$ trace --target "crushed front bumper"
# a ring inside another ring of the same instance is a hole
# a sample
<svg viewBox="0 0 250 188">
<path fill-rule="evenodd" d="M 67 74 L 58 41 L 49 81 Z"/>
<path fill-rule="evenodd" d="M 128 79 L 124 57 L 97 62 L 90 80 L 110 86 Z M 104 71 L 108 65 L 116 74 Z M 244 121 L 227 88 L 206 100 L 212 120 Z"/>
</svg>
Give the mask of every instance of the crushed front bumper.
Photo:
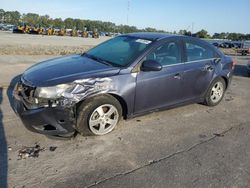
<svg viewBox="0 0 250 188">
<path fill-rule="evenodd" d="M 27 129 L 34 132 L 53 136 L 58 136 L 67 137 L 71 136 L 75 133 L 75 129 L 74 128 L 76 123 L 75 112 L 73 107 L 71 108 L 67 108 L 59 106 L 55 107 L 42 107 L 34 109 L 28 109 L 22 96 L 18 95 L 14 90 L 13 94 L 14 98 L 14 109 Z"/>
</svg>

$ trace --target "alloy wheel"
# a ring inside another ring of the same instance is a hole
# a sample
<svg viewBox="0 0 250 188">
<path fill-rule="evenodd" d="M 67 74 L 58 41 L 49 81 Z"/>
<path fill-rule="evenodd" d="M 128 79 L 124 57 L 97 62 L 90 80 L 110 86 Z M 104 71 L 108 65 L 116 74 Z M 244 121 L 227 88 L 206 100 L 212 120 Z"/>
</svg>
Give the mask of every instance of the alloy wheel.
<svg viewBox="0 0 250 188">
<path fill-rule="evenodd" d="M 210 98 L 213 103 L 218 103 L 216 102 L 220 101 L 223 96 L 224 91 L 224 87 L 222 82 L 219 81 L 215 83 L 211 91 Z"/>
<path fill-rule="evenodd" d="M 96 108 L 92 113 L 89 120 L 89 127 L 92 132 L 96 135 L 103 135 L 108 133 L 112 131 L 118 122 L 119 118 L 119 114 L 117 108 L 114 106 L 110 104 L 105 104 Z"/>
</svg>

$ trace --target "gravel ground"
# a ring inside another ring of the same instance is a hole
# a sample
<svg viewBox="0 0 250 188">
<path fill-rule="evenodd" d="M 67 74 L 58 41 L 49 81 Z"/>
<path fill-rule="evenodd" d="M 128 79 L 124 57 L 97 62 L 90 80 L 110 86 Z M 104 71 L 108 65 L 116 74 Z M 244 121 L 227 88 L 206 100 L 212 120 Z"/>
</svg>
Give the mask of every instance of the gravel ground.
<svg viewBox="0 0 250 188">
<path fill-rule="evenodd" d="M 78 37 L 60 36 L 62 37 L 54 36 L 33 35 L 29 34 L 15 34 L 8 32 L 0 32 L 0 40 L 1 38 L 0 47 L 0 55 L 63 55 L 75 53 L 80 53 L 110 38 L 111 37 L 101 37 L 98 39 L 86 38 Z"/>
<path fill-rule="evenodd" d="M 213 108 L 198 104 L 194 104 L 165 111 L 155 113 L 120 122 L 119 126 L 111 133 L 105 136 L 97 137 L 83 137 L 78 135 L 74 138 L 69 140 L 58 140 L 47 138 L 46 136 L 30 132 L 25 128 L 10 107 L 8 97 L 13 87 L 8 87 L 11 79 L 36 62 L 54 56 L 16 55 L 0 55 L 0 183 L 0 187 L 106 187 L 250 187 L 250 113 L 249 109 L 250 101 L 250 78 L 247 77 L 246 64 L 249 57 L 234 57 L 238 62 L 232 83 L 221 104 Z M 37 158 L 28 158 L 19 160 L 18 151 L 25 146 L 31 147 L 38 144 L 43 149 Z M 53 36 L 52 44 L 62 38 Z M 56 147 L 55 151 L 50 151 L 51 146 Z M 36 36 L 23 35 L 23 37 L 34 37 Z M 87 39 L 96 42 L 101 41 L 93 39 Z M 72 40 L 82 40 L 74 37 Z M 25 41 L 30 44 L 35 41 Z M 0 41 L 3 41 L 0 33 Z M 71 40 L 70 36 L 65 39 Z M 64 45 L 63 41 L 60 45 Z"/>
</svg>

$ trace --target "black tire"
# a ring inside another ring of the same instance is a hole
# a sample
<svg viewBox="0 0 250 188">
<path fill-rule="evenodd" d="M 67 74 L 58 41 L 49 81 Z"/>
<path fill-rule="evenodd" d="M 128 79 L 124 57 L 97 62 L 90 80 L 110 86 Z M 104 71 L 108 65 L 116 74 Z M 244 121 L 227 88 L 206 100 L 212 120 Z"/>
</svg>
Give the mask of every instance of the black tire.
<svg viewBox="0 0 250 188">
<path fill-rule="evenodd" d="M 101 95 L 91 98 L 87 99 L 80 104 L 77 109 L 77 118 L 76 129 L 81 135 L 86 136 L 96 136 L 98 135 L 93 132 L 92 132 L 89 126 L 89 120 L 91 116 L 91 115 L 94 111 L 96 109 L 100 106 L 105 104 L 109 104 L 114 106 L 117 110 L 118 114 L 118 121 L 116 125 L 117 125 L 122 115 L 122 108 L 118 100 L 112 96 L 107 94 L 103 94 L 105 95 Z M 115 127 L 111 130 L 112 131 Z"/>
<path fill-rule="evenodd" d="M 224 79 L 220 77 L 221 78 L 217 78 L 213 81 L 208 90 L 205 97 L 205 105 L 210 106 L 215 106 L 219 104 L 223 98 L 225 93 L 226 88 L 226 84 Z M 213 90 L 212 92 L 213 87 L 218 83 L 221 83 L 223 87 L 223 92 L 221 97 L 218 101 L 214 102 L 211 98 L 211 97 Z"/>
</svg>

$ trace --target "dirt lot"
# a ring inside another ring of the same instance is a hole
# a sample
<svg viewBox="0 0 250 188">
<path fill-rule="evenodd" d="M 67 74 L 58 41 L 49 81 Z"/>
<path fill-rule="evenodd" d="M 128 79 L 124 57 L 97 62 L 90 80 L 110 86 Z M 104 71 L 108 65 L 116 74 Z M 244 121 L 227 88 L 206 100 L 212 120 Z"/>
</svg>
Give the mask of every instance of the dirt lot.
<svg viewBox="0 0 250 188">
<path fill-rule="evenodd" d="M 42 53 L 36 55 L 32 52 L 28 55 L 18 55 L 14 52 L 7 54 L 1 50 L 8 45 L 10 49 L 20 50 L 20 46 L 25 42 L 24 51 L 31 48 L 35 51 L 39 45 L 46 49 L 47 44 L 49 49 L 57 49 L 65 46 L 69 49 L 76 47 L 83 48 L 95 45 L 105 39 L 88 39 L 65 37 L 47 37 L 24 35 L 14 35 L 0 32 L 0 159 L 0 187 L 58 187 L 192 187 L 250 187 L 250 113 L 249 109 L 250 103 L 250 78 L 247 77 L 246 64 L 249 57 L 234 57 L 238 62 L 232 83 L 221 104 L 213 108 L 198 104 L 194 104 L 178 108 L 151 114 L 121 122 L 113 132 L 105 136 L 99 137 L 86 137 L 78 136 L 70 140 L 55 140 L 26 130 L 9 105 L 9 99 L 12 89 L 10 83 L 13 78 L 35 62 L 52 57 Z M 39 153 L 39 157 L 18 160 L 18 151 L 25 146 L 35 146 L 38 143 L 44 150 Z M 54 152 L 49 150 L 51 146 L 57 147 Z"/>
<path fill-rule="evenodd" d="M 8 32 L 0 32 L 0 55 L 63 55 L 73 53 L 79 53 L 108 39 L 111 39 L 108 37 L 101 37 L 98 39 L 86 38 L 61 36 L 63 37 L 53 36 L 34 35 L 26 34 L 15 34 Z"/>
</svg>

